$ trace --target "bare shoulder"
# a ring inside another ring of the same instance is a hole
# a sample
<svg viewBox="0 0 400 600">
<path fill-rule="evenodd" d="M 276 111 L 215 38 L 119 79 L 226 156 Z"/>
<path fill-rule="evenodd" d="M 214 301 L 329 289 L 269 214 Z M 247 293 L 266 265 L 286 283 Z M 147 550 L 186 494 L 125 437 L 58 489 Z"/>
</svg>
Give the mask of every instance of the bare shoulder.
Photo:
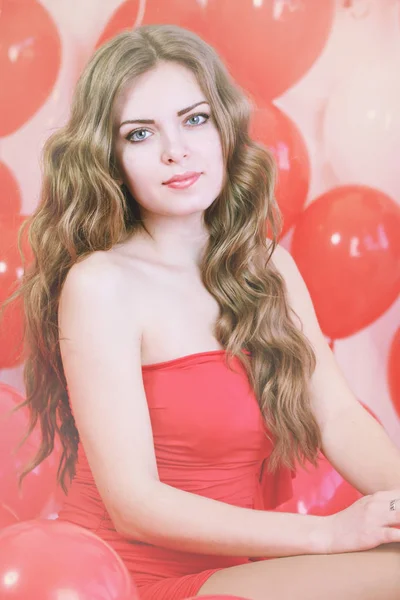
<svg viewBox="0 0 400 600">
<path fill-rule="evenodd" d="M 134 272 L 130 275 L 113 256 L 107 252 L 96 252 L 74 264 L 68 273 L 63 286 L 59 300 L 58 317 L 60 344 L 64 366 L 67 372 L 72 355 L 75 359 L 78 348 L 81 355 L 81 362 L 88 359 L 93 360 L 98 355 L 102 354 L 100 361 L 105 360 L 107 354 L 111 351 L 113 361 L 124 361 L 128 356 L 131 363 L 136 362 L 140 366 L 141 341 L 143 328 L 142 305 L 139 281 L 135 282 Z"/>
<path fill-rule="evenodd" d="M 144 285 L 140 270 L 135 268 L 134 261 L 128 265 L 117 253 L 97 251 L 75 263 L 68 273 L 63 288 L 60 299 L 60 304 L 76 295 L 83 300 L 85 296 L 97 303 L 109 308 L 116 307 L 120 311 L 126 309 L 132 311 L 134 301 L 135 314 L 140 316 L 144 293 Z"/>
<path fill-rule="evenodd" d="M 117 254 L 106 251 L 96 251 L 75 263 L 69 272 L 66 280 L 74 282 L 78 286 L 80 281 L 82 285 L 95 285 L 114 284 L 123 285 L 128 283 L 126 272 L 120 259 Z M 107 286 L 108 290 L 111 286 Z"/>
</svg>

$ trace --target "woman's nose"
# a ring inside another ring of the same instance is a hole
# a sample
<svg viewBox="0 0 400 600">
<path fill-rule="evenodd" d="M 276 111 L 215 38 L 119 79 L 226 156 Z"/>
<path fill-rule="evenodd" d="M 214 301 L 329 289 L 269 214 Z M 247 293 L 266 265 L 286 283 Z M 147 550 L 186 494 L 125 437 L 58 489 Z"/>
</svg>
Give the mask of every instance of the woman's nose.
<svg viewBox="0 0 400 600">
<path fill-rule="evenodd" d="M 188 149 L 184 142 L 182 138 L 178 136 L 174 136 L 174 138 L 166 140 L 164 142 L 161 159 L 165 164 L 178 163 L 182 161 L 183 159 L 188 157 L 189 153 Z"/>
</svg>

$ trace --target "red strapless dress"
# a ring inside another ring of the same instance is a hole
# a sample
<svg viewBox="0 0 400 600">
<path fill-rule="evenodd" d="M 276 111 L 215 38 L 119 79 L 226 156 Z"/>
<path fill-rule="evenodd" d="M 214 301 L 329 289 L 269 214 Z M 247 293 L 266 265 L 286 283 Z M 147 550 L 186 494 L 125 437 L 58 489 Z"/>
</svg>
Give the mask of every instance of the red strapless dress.
<svg viewBox="0 0 400 600">
<path fill-rule="evenodd" d="M 265 435 L 265 426 L 258 404 L 240 360 L 234 357 L 231 371 L 225 361 L 226 353 L 223 349 L 193 354 L 169 361 L 143 366 L 143 378 L 151 419 L 158 470 L 160 480 L 171 486 L 220 501 L 241 507 L 272 510 L 291 497 L 293 472 L 283 469 L 271 476 L 264 467 L 272 448 Z M 114 548 L 130 571 L 143 600 L 180 600 L 196 595 L 203 584 L 216 570 L 250 562 L 250 557 L 217 556 L 183 552 L 126 539 L 116 531 L 97 489 L 81 444 L 80 443 L 75 477 L 70 487 L 68 497 L 58 518 L 75 523 L 92 531 Z"/>
</svg>

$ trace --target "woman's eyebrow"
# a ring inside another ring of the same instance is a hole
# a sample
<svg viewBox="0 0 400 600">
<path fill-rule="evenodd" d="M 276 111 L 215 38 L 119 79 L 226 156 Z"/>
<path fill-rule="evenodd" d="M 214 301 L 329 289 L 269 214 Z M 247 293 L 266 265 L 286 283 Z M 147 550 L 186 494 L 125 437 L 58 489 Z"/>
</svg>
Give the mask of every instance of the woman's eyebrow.
<svg viewBox="0 0 400 600">
<path fill-rule="evenodd" d="M 140 124 L 155 124 L 155 121 L 151 119 L 130 119 L 122 122 L 119 127 L 120 128 L 125 124 L 131 124 L 135 123 Z M 177 114 L 178 117 L 183 115 L 190 111 L 196 107 L 204 103 L 209 104 L 207 101 L 203 100 L 185 108 L 178 111 Z"/>
</svg>

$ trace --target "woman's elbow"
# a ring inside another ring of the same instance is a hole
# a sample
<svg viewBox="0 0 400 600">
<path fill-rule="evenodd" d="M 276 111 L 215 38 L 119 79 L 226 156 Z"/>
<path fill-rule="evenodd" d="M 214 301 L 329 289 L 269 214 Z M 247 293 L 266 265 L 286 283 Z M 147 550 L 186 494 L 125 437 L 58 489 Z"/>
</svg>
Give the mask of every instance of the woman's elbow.
<svg viewBox="0 0 400 600">
<path fill-rule="evenodd" d="M 147 495 L 141 495 L 141 497 L 136 499 L 123 509 L 116 510 L 114 516 L 113 521 L 116 529 L 119 534 L 127 539 L 150 543 L 154 536 L 156 525 L 158 521 L 158 510 L 156 502 L 156 491 L 154 490 Z"/>
</svg>

